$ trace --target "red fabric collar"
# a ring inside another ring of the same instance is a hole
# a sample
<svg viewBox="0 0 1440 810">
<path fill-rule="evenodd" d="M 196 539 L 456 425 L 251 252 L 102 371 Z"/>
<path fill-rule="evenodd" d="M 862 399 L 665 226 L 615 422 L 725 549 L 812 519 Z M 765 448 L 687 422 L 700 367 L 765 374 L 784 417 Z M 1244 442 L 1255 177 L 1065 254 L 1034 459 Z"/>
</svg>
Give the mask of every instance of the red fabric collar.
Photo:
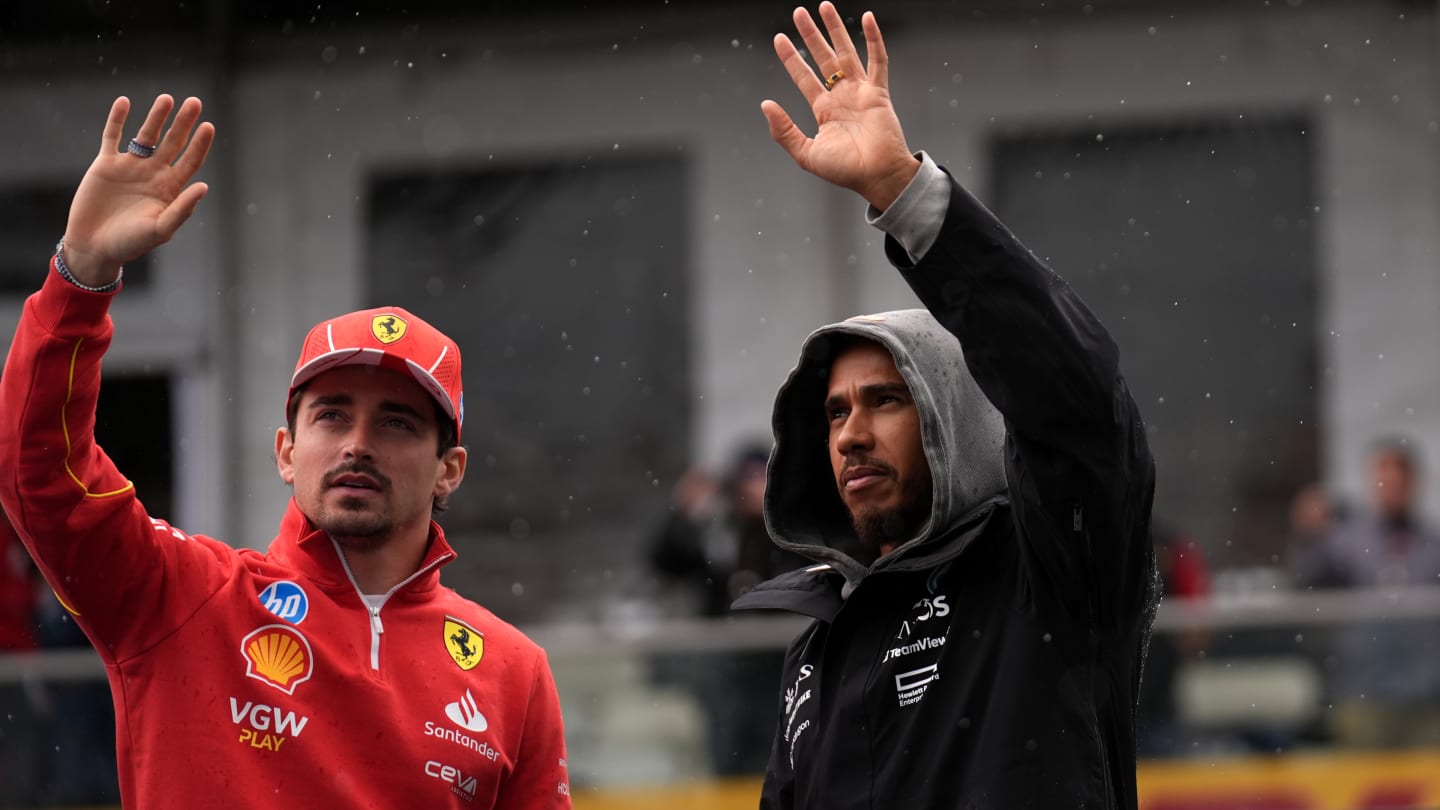
<svg viewBox="0 0 1440 810">
<path fill-rule="evenodd" d="M 326 533 L 314 527 L 292 498 L 281 521 L 278 534 L 269 548 L 267 556 L 279 564 L 299 570 L 302 574 L 327 589 L 353 590 L 354 586 L 345 571 L 333 542 Z M 431 520 L 428 546 L 419 568 L 425 568 L 442 559 L 441 564 L 435 566 L 396 593 L 395 597 L 428 598 L 439 585 L 439 570 L 445 564 L 454 560 L 457 555 L 446 539 L 442 528 Z"/>
</svg>

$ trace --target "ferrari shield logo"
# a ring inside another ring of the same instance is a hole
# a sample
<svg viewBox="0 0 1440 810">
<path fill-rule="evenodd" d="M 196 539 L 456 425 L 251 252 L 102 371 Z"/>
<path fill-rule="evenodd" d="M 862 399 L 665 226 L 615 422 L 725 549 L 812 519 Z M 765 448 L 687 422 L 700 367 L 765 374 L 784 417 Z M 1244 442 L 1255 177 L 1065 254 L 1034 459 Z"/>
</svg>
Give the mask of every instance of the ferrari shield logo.
<svg viewBox="0 0 1440 810">
<path fill-rule="evenodd" d="M 460 620 L 447 616 L 444 623 L 444 643 L 452 658 L 461 669 L 467 671 L 472 670 L 481 660 L 484 650 L 484 639 L 481 633 Z"/>
<path fill-rule="evenodd" d="M 403 338 L 407 331 L 408 327 L 407 323 L 397 315 L 388 313 L 374 316 L 371 327 L 373 336 L 383 344 L 390 344 Z"/>
</svg>

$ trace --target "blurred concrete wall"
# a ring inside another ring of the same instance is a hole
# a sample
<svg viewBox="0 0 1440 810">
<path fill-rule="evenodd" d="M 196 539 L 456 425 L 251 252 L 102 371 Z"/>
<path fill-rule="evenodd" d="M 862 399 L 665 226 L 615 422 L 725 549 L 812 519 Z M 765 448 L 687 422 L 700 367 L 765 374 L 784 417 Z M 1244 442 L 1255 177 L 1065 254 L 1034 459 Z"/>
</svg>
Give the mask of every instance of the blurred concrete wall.
<svg viewBox="0 0 1440 810">
<path fill-rule="evenodd" d="M 119 297 L 111 367 L 173 368 L 180 392 L 178 522 L 191 529 L 262 547 L 271 536 L 287 493 L 274 474 L 270 449 L 296 347 L 310 323 L 358 304 L 366 173 L 389 165 L 511 165 L 548 157 L 671 150 L 690 162 L 689 250 L 695 457 L 719 463 L 736 439 L 766 429 L 772 396 L 809 329 L 847 314 L 913 305 L 913 298 L 882 260 L 879 234 L 863 225 L 861 203 L 800 173 L 770 141 L 757 103 L 773 96 L 802 121 L 803 103 L 772 55 L 770 37 L 788 26 L 787 6 L 768 11 L 668 13 L 661 25 L 633 12 L 603 22 L 551 16 L 501 25 L 346 27 L 332 33 L 247 31 L 221 70 L 209 61 L 207 42 L 159 38 L 75 43 L 68 52 L 12 43 L 0 99 L 0 182 L 78 180 L 94 148 L 109 99 L 124 92 L 142 106 L 158 91 L 203 96 L 223 132 L 205 177 L 215 189 L 192 223 L 156 257 L 157 283 L 144 293 Z M 987 137 L 1012 127 L 1094 125 L 1279 110 L 1306 114 L 1318 123 L 1321 391 L 1325 476 L 1340 489 L 1361 492 L 1365 444 L 1377 433 L 1403 432 L 1420 438 L 1431 470 L 1440 469 L 1440 269 L 1440 137 L 1437 133 L 1437 24 L 1432 6 L 1410 3 L 1294 3 L 1279 4 L 1130 4 L 1119 14 L 971 15 L 940 4 L 896 4 L 880 9 L 892 63 L 892 88 L 912 147 L 926 149 L 985 199 Z M 21 302 L 0 301 L 0 323 L 8 334 Z M 616 566 L 632 565 L 634 547 L 609 551 Z M 1430 504 L 1440 504 L 1440 473 L 1425 482 Z"/>
</svg>

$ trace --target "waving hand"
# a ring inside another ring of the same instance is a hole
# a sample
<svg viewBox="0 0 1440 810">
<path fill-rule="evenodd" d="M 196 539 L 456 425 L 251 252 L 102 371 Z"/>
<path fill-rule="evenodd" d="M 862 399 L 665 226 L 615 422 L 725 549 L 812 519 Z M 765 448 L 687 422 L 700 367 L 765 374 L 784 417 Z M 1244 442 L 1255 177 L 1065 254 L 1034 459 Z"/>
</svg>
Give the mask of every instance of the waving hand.
<svg viewBox="0 0 1440 810">
<path fill-rule="evenodd" d="M 191 181 L 206 159 L 214 138 L 214 127 L 207 122 L 197 125 L 201 111 L 201 101 L 191 97 L 181 104 L 168 131 L 163 127 L 175 105 L 171 95 L 158 96 L 127 150 L 121 151 L 121 137 L 131 104 L 125 97 L 115 99 L 102 135 L 100 150 L 82 180 L 72 202 L 65 236 L 63 256 L 73 275 L 83 284 L 99 287 L 116 279 L 121 265 L 170 240 L 192 213 L 207 191 L 206 183 Z"/>
<path fill-rule="evenodd" d="M 878 209 L 884 210 L 906 186 L 919 165 L 909 150 L 888 90 L 888 55 L 874 13 L 866 12 L 862 18 L 868 62 L 863 64 L 834 4 L 822 1 L 818 10 L 830 38 L 828 42 L 807 10 L 798 7 L 793 14 L 796 29 L 820 72 L 818 77 L 786 34 L 776 34 L 774 49 L 809 106 L 819 129 L 809 138 L 777 102 L 766 99 L 761 106 L 774 140 L 804 169 L 829 182 L 856 191 Z"/>
</svg>

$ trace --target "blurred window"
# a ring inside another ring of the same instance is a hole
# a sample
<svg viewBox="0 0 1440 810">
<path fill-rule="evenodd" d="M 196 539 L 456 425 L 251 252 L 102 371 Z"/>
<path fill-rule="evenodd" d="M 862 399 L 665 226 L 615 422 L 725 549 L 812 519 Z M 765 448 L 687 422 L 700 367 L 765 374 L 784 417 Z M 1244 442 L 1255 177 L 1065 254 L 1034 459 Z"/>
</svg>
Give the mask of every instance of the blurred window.
<svg viewBox="0 0 1440 810">
<path fill-rule="evenodd" d="M 48 260 L 65 229 L 74 188 L 73 178 L 61 183 L 0 186 L 0 216 L 7 225 L 0 232 L 0 295 L 28 296 L 38 288 L 44 277 Z M 126 288 L 132 290 L 145 287 L 149 282 L 150 259 L 148 255 L 125 264 L 124 279 Z"/>
<path fill-rule="evenodd" d="M 1317 288 L 1313 131 L 1304 120 L 1236 114 L 1216 121 L 1007 132 L 993 142 L 993 198 L 998 215 L 1080 293 L 1114 335 L 1129 383 L 1145 418 L 1158 470 L 1157 510 L 1206 544 L 1217 565 L 1262 561 L 1282 550 L 1289 495 L 1319 475 L 1316 324 Z"/>
<path fill-rule="evenodd" d="M 572 160 L 497 169 L 448 165 L 382 172 L 371 179 L 367 204 L 366 306 L 402 305 L 454 336 L 463 351 L 466 386 L 463 440 L 470 453 L 467 479 L 443 518 L 447 531 L 466 540 L 468 551 L 446 576 L 458 590 L 482 593 L 487 606 L 515 621 L 538 617 L 558 602 L 593 605 L 608 593 L 604 571 L 627 570 L 640 552 L 641 527 L 666 507 L 669 486 L 687 462 L 691 432 L 691 377 L 685 165 L 678 158 L 661 156 L 626 160 Z"/>
</svg>

